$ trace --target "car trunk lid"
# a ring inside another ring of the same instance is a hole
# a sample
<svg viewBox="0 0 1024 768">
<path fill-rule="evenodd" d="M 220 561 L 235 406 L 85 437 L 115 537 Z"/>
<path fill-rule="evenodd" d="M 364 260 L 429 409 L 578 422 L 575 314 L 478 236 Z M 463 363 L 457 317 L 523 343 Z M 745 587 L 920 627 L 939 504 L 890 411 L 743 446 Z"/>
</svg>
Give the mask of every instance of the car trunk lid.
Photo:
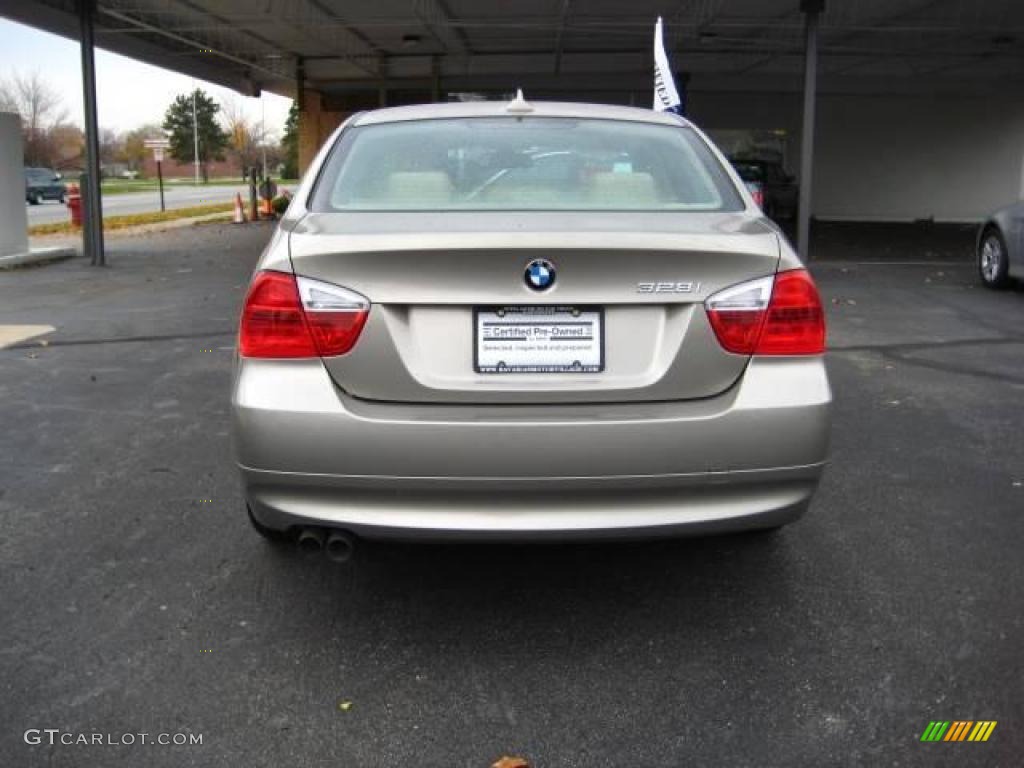
<svg viewBox="0 0 1024 768">
<path fill-rule="evenodd" d="M 296 274 L 340 285 L 366 296 L 373 303 L 369 319 L 357 346 L 348 354 L 323 360 L 338 387 L 354 397 L 400 402 L 492 403 L 615 402 L 689 399 L 716 395 L 731 386 L 742 372 L 748 357 L 725 352 L 719 345 L 703 311 L 702 301 L 720 288 L 776 272 L 780 247 L 774 230 L 749 214 L 705 213 L 460 212 L 456 213 L 319 213 L 306 215 L 290 233 L 290 253 Z M 603 370 L 597 372 L 480 374 L 476 369 L 475 308 L 555 307 L 600 311 L 603 316 Z M 525 278 L 526 266 L 540 258 L 557 269 L 557 279 L 548 291 L 531 290 Z"/>
</svg>

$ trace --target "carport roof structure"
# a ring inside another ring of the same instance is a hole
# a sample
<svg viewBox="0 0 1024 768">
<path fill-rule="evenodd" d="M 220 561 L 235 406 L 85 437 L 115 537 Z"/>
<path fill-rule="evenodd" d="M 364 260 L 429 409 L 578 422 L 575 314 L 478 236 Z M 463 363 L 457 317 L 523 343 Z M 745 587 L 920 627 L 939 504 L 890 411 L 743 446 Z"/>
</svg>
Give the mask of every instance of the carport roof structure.
<svg viewBox="0 0 1024 768">
<path fill-rule="evenodd" d="M 813 159 L 815 100 L 819 71 L 824 88 L 917 88 L 921 82 L 1018 89 L 1024 75 L 1024 4 L 1019 0 L 657 0 L 321 0 L 0 0 L 0 14 L 39 28 L 81 40 L 88 170 L 92 180 L 100 176 L 93 45 L 255 95 L 265 89 L 303 101 L 307 87 L 330 99 L 357 91 L 376 93 L 380 104 L 442 99 L 448 92 L 506 93 L 523 86 L 531 97 L 648 103 L 652 92 L 652 35 L 654 18 L 664 16 L 668 33 L 667 45 L 680 78 L 692 90 L 798 90 L 802 76 L 803 110 L 797 238 L 800 254 L 807 256 Z M 104 263 L 99 184 L 91 183 L 84 189 L 88 212 L 84 248 L 96 265 Z"/>
<path fill-rule="evenodd" d="M 798 0 L 442 0 L 96 0 L 94 20 L 97 46 L 253 94 L 263 89 L 294 97 L 298 81 L 323 93 L 359 88 L 438 88 L 446 90 L 508 90 L 517 86 L 569 94 L 597 89 L 638 91 L 650 87 L 652 23 L 659 14 L 666 19 L 667 43 L 677 69 L 692 75 L 696 87 L 711 80 L 725 87 L 776 85 L 784 77 L 797 89 L 804 56 L 804 20 Z M 820 74 L 824 83 L 854 78 L 1021 79 L 1024 75 L 1024 3 L 1016 0 L 835 0 L 825 4 L 820 20 Z M 0 14 L 52 32 L 79 38 L 79 2 L 75 0 L 4 0 Z"/>
</svg>

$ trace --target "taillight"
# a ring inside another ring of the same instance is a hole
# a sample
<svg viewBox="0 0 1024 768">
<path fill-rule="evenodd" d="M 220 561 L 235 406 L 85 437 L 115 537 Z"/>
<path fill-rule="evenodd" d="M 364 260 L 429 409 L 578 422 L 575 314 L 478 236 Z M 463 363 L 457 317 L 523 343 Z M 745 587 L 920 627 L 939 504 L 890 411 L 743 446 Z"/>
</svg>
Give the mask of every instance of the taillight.
<svg viewBox="0 0 1024 768">
<path fill-rule="evenodd" d="M 804 355 L 821 354 L 825 348 L 825 328 L 824 315 L 819 295 L 813 280 L 806 270 L 799 269 L 777 273 L 774 277 L 760 278 L 727 288 L 709 297 L 704 303 L 709 319 L 721 346 L 729 352 L 751 355 Z"/>
<path fill-rule="evenodd" d="M 757 206 L 762 209 L 764 208 L 764 193 L 762 189 L 759 188 L 752 191 L 753 199 Z"/>
<path fill-rule="evenodd" d="M 825 324 L 824 313 L 818 291 L 809 273 L 805 270 L 800 269 L 778 273 L 775 278 L 771 299 L 755 354 L 766 355 L 805 355 L 820 354 L 825 351 Z"/>
<path fill-rule="evenodd" d="M 369 312 L 369 302 L 360 295 L 338 286 L 282 272 L 262 271 L 255 276 L 244 303 L 239 334 L 239 352 L 241 356 L 255 358 L 306 358 L 341 355 L 351 350 L 358 339 Z"/>
<path fill-rule="evenodd" d="M 335 285 L 299 276 L 297 280 L 300 298 L 315 343 L 320 355 L 326 357 L 344 354 L 352 349 L 359 337 L 369 314 L 370 304 L 366 298 L 352 291 Z"/>
</svg>

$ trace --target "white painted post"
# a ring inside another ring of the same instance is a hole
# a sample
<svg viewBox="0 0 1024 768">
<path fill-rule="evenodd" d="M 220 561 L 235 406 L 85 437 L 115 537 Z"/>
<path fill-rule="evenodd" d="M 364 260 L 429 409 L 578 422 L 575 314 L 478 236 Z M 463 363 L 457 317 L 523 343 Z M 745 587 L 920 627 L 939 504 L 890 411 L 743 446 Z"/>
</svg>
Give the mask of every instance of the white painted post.
<svg viewBox="0 0 1024 768">
<path fill-rule="evenodd" d="M 31 263 L 36 263 L 71 257 L 75 249 L 68 247 L 54 247 L 30 249 L 27 232 L 28 222 L 26 207 L 22 132 L 20 118 L 16 114 L 0 112 L 0 269 Z"/>
<path fill-rule="evenodd" d="M 27 223 L 22 135 L 19 115 L 0 112 L 0 257 L 28 252 Z"/>
</svg>

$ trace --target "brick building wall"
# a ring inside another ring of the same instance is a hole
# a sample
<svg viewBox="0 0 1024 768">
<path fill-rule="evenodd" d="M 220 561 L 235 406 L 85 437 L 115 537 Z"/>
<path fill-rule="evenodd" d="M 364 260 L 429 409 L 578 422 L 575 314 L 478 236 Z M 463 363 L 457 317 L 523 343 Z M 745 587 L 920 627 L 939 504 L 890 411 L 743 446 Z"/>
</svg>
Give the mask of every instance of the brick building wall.
<svg viewBox="0 0 1024 768">
<path fill-rule="evenodd" d="M 227 155 L 225 160 L 208 163 L 209 178 L 214 179 L 228 178 L 242 180 L 242 170 L 238 158 Z M 162 164 L 162 170 L 164 178 L 192 178 L 194 174 L 194 167 L 191 162 L 183 163 L 178 163 L 165 154 L 165 158 Z M 140 169 L 141 175 L 147 178 L 155 178 L 157 174 L 156 163 L 150 154 L 143 163 Z"/>
<path fill-rule="evenodd" d="M 352 109 L 325 109 L 324 100 L 319 92 L 305 91 L 305 107 L 299 114 L 298 148 L 300 176 L 304 173 L 323 144 L 337 127 L 352 113 Z"/>
</svg>

